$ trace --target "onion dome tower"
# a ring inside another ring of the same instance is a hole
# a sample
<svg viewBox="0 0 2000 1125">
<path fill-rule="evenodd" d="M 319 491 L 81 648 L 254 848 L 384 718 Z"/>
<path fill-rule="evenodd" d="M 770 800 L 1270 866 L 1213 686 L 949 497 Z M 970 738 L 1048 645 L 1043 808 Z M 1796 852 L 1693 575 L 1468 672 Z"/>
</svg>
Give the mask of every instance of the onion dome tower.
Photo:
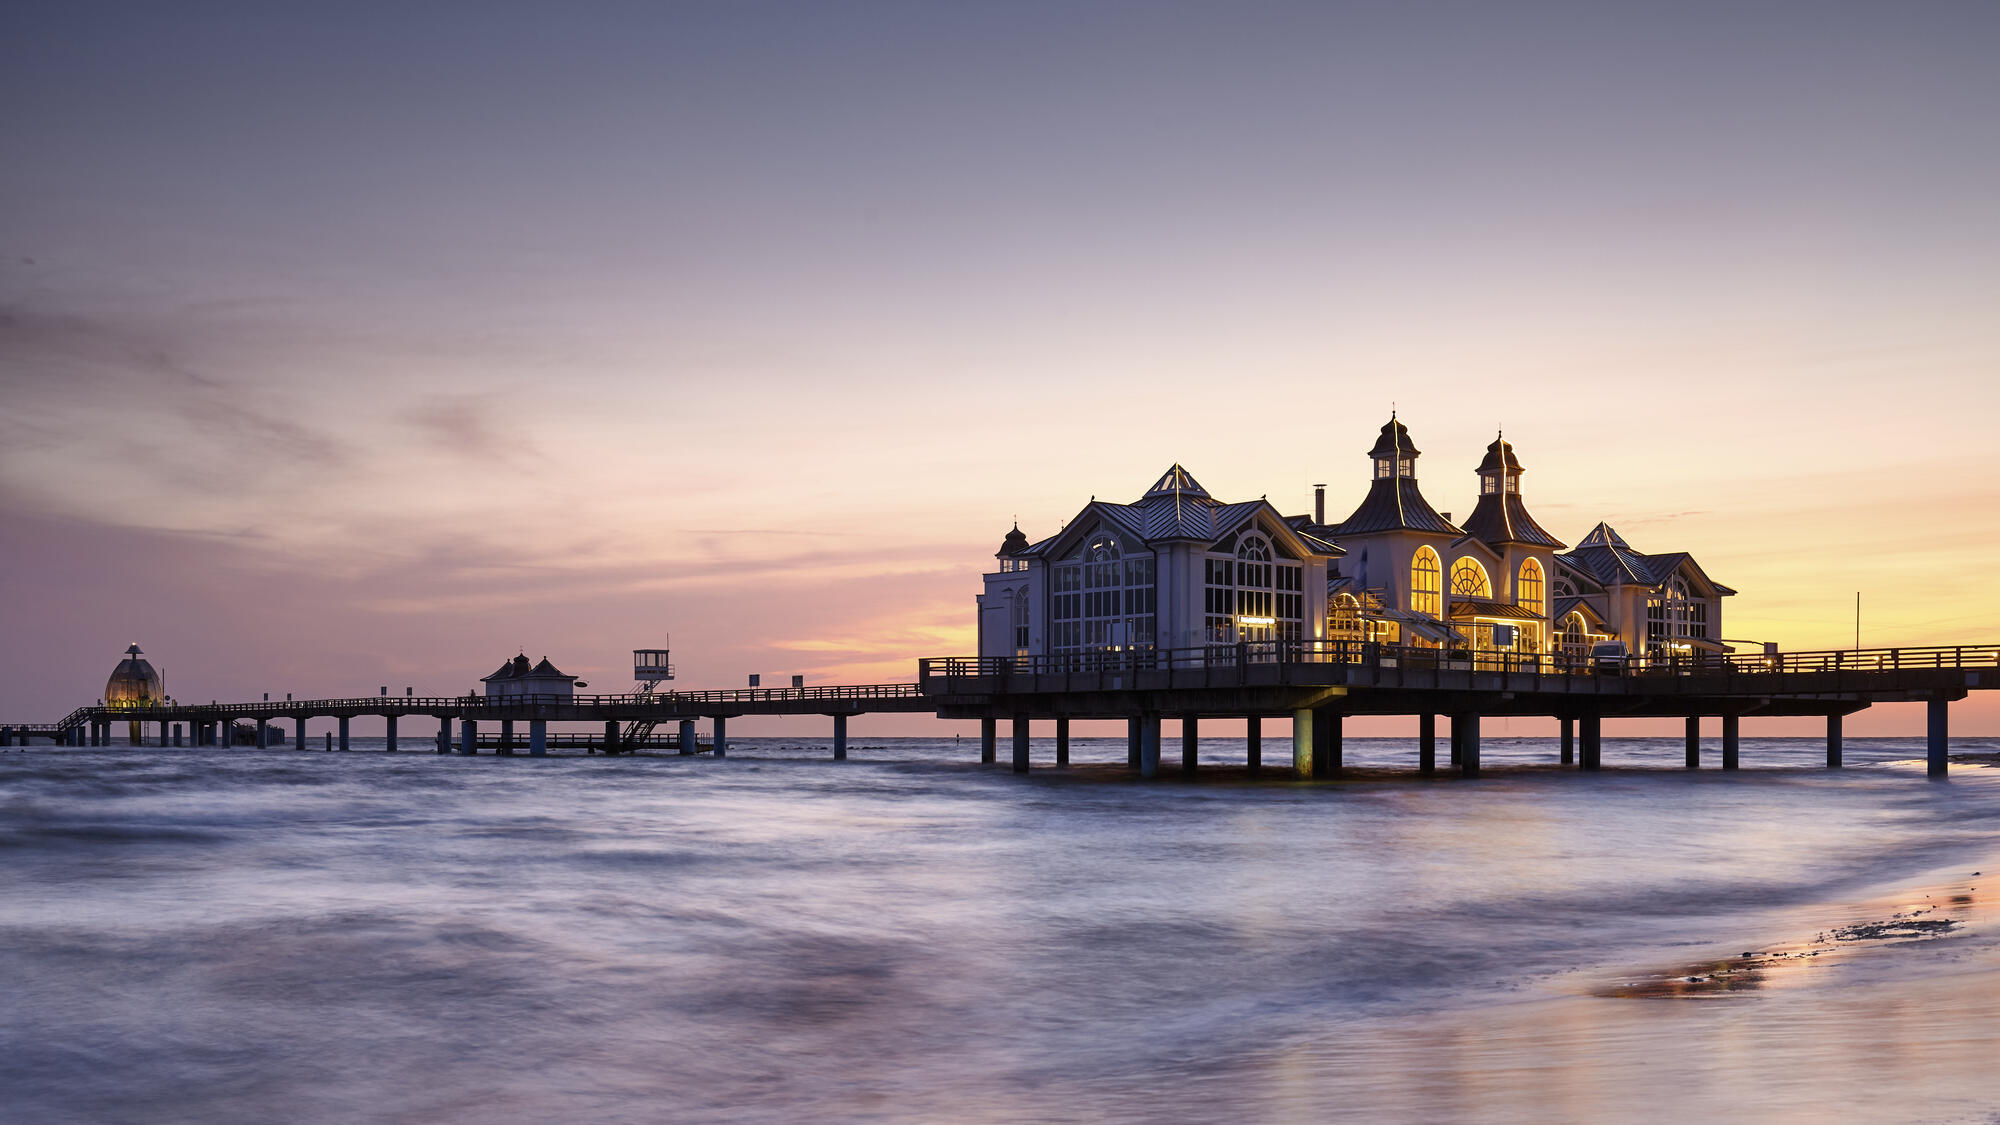
<svg viewBox="0 0 2000 1125">
<path fill-rule="evenodd" d="M 1419 492 L 1414 466 L 1420 452 L 1410 439 L 1407 429 L 1393 414 L 1382 428 L 1378 440 L 1369 452 L 1374 468 L 1369 492 L 1349 518 L 1328 530 L 1331 536 L 1352 536 L 1391 531 L 1411 531 L 1458 536 L 1464 532 L 1437 513 Z"/>
<path fill-rule="evenodd" d="M 103 695 L 104 704 L 110 709 L 137 711 L 159 704 L 165 700 L 162 679 L 150 662 L 143 658 L 142 649 L 135 643 L 128 647 L 124 659 L 119 662 L 107 682 Z M 141 722 L 136 718 L 129 723 L 128 738 L 133 746 L 141 742 Z"/>
<path fill-rule="evenodd" d="M 1008 558 L 1018 555 L 1029 546 L 1029 541 L 1016 522 L 1011 530 L 1006 534 L 1000 547 L 996 553 L 996 558 Z"/>
<path fill-rule="evenodd" d="M 116 709 L 134 709 L 154 705 L 164 700 L 163 682 L 154 667 L 145 659 L 139 646 L 135 643 L 129 646 L 124 659 L 119 662 L 107 682 L 103 695 L 105 706 Z"/>
<path fill-rule="evenodd" d="M 1472 514 L 1463 524 L 1466 531 L 1489 545 L 1517 544 L 1561 551 L 1565 545 L 1540 526 L 1527 511 L 1521 496 L 1520 477 L 1524 471 L 1511 445 L 1501 435 L 1489 446 L 1477 472 L 1481 479 L 1480 495 Z"/>
</svg>

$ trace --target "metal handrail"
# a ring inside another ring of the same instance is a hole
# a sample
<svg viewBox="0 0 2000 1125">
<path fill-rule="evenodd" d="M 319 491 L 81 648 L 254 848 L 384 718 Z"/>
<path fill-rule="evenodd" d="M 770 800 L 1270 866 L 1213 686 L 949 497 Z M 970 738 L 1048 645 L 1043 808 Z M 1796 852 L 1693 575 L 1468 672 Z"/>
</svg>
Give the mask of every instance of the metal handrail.
<svg viewBox="0 0 2000 1125">
<path fill-rule="evenodd" d="M 1235 669 L 1250 665 L 1336 663 L 1566 675 L 1599 674 L 1599 665 L 1591 659 L 1572 660 L 1559 653 L 1526 654 L 1506 651 L 1435 648 L 1351 641 L 1281 640 L 1167 649 L 1139 648 L 1107 651 L 1003 657 L 932 657 L 919 660 L 919 681 L 1028 675 L 1069 675 L 1191 669 Z M 2000 666 L 2000 644 L 1777 653 L 1711 653 L 1634 658 L 1617 666 L 1619 673 L 1640 676 L 1677 676 L 1979 668 Z"/>
</svg>

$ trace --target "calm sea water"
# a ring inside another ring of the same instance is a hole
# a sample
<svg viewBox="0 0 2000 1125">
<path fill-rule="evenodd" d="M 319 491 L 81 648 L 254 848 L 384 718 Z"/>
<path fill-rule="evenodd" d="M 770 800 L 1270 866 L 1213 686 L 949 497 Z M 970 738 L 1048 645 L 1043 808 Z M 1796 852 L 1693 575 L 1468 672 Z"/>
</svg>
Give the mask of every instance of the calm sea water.
<svg viewBox="0 0 2000 1125">
<path fill-rule="evenodd" d="M 1078 739 L 1075 770 L 1014 774 L 977 764 L 974 743 L 858 738 L 848 763 L 801 739 L 736 740 L 730 758 L 504 758 L 358 752 L 44 748 L 0 756 L 0 1120 L 26 1122 L 1273 1121 L 2000 1121 L 2000 931 L 1987 907 L 2000 882 L 2000 771 L 1958 767 L 1948 783 L 1926 782 L 1912 742 L 1850 739 L 1846 771 L 1821 771 L 1817 742 L 1746 739 L 1741 773 L 1679 771 L 1680 740 L 1608 740 L 1603 774 L 1509 767 L 1554 760 L 1550 742 L 1488 735 L 1483 780 L 1379 778 L 1343 783 L 1133 781 L 1088 763 L 1123 762 L 1123 739 Z M 1408 741 L 1348 739 L 1349 763 L 1408 766 Z M 1204 761 L 1242 761 L 1241 741 L 1207 740 Z M 1961 738 L 1957 751 L 1991 754 L 2000 744 Z"/>
</svg>

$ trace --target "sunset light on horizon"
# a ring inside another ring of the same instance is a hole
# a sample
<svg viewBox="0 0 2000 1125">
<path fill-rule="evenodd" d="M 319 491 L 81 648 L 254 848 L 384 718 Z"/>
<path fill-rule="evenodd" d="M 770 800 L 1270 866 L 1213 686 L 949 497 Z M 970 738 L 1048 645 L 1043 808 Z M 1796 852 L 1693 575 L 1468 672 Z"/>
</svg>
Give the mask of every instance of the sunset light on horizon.
<svg viewBox="0 0 2000 1125">
<path fill-rule="evenodd" d="M 306 13 L 243 3 L 109 10 L 89 3 L 17 7 L 0 52 L 0 199 L 0 522 L 6 537 L 4 711 L 50 720 L 94 698 L 115 655 L 138 639 L 186 699 L 469 689 L 505 656 L 547 657 L 606 691 L 628 690 L 627 650 L 671 637 L 683 687 L 739 687 L 750 672 L 825 683 L 911 680 L 917 658 L 972 652 L 979 578 L 1012 522 L 1040 540 L 1095 497 L 1127 503 L 1178 461 L 1218 496 L 1309 512 L 1315 483 L 1342 514 L 1367 490 L 1369 444 L 1393 407 L 1424 451 L 1420 484 L 1440 511 L 1470 512 L 1481 451 L 1504 429 L 1538 518 L 1570 545 L 1603 520 L 1645 551 L 1688 551 L 1731 587 L 1726 635 L 1792 650 L 1830 649 L 1865 648 L 2000 640 L 2000 594 L 1980 579 L 2000 542 L 1993 428 L 2000 411 L 2000 94 L 1991 6 L 1770 5 L 1687 13 L 1569 6 L 1093 5 L 611 5 L 598 17 L 530 6 L 350 6 Z M 1954 712 L 1958 730 L 2000 732 L 2000 696 L 1977 692 Z M 1910 734 L 1921 716 L 1888 706 L 1854 716 L 1850 733 Z M 924 715 L 864 719 L 882 733 L 939 729 Z"/>
</svg>

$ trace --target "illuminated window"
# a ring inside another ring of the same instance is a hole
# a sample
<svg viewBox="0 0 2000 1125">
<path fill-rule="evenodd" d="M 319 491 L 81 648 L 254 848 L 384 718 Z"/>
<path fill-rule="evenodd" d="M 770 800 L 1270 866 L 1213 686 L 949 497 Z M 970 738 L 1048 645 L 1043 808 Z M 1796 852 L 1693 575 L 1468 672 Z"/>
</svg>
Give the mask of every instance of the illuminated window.
<svg viewBox="0 0 2000 1125">
<path fill-rule="evenodd" d="M 1441 569 L 1439 557 L 1430 546 L 1419 546 L 1412 564 L 1410 606 L 1412 611 L 1434 617 L 1440 616 L 1442 611 L 1441 592 Z"/>
<path fill-rule="evenodd" d="M 1543 571 L 1537 560 L 1529 558 L 1522 565 L 1517 579 L 1516 605 L 1540 616 L 1546 612 Z"/>
<path fill-rule="evenodd" d="M 1336 641 L 1359 642 L 1364 639 L 1360 603 L 1353 595 L 1342 593 L 1335 596 L 1332 603 L 1328 626 L 1329 638 Z"/>
<path fill-rule="evenodd" d="M 1571 667 L 1583 667 L 1587 660 L 1590 642 L 1585 621 L 1580 613 L 1572 612 L 1562 620 L 1557 636 L 1557 647 L 1563 663 Z"/>
<path fill-rule="evenodd" d="M 1451 569 L 1451 591 L 1454 597 L 1471 598 L 1489 598 L 1491 594 L 1491 584 L 1483 567 L 1475 560 L 1469 557 L 1463 557 L 1454 562 Z"/>
<path fill-rule="evenodd" d="M 1154 644 L 1157 618 L 1156 560 L 1149 556 L 1123 557 L 1119 541 L 1108 533 L 1093 537 L 1071 561 L 1054 568 L 1051 572 L 1051 633 L 1048 650 L 1060 653 L 1148 648 Z"/>
<path fill-rule="evenodd" d="M 1691 638 L 1707 638 L 1707 601 L 1695 598 L 1683 575 L 1675 574 L 1663 589 L 1647 600 L 1647 628 L 1649 644 L 1657 645 L 1671 640 Z"/>
</svg>

